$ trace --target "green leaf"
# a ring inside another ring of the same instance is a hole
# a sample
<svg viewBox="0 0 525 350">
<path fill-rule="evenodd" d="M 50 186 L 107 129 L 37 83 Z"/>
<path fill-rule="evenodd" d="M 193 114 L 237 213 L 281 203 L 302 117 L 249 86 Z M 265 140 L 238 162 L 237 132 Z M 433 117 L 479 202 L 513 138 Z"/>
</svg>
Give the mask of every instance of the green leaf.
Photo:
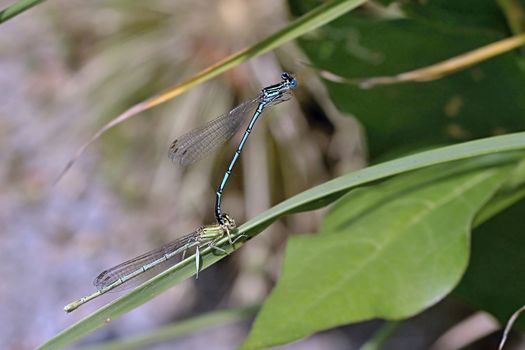
<svg viewBox="0 0 525 350">
<path fill-rule="evenodd" d="M 459 1 L 441 0 L 435 0 L 422 2 L 418 0 L 411 0 L 404 3 L 402 7 L 409 17 L 419 20 L 430 22 L 435 25 L 441 25 L 449 27 L 454 26 L 464 29 L 471 28 L 484 29 L 497 31 L 503 34 L 507 32 L 506 22 L 502 12 L 496 0 L 463 0 Z"/>
<path fill-rule="evenodd" d="M 396 84 L 365 90 L 355 85 L 326 82 L 330 95 L 339 109 L 356 117 L 364 126 L 372 159 L 391 151 L 400 148 L 409 150 L 519 130 L 524 128 L 525 101 L 525 77 L 514 52 L 510 52 L 465 70 L 432 82 Z M 298 42 L 316 67 L 330 71 L 345 78 L 356 79 L 378 76 L 389 76 L 434 64 L 501 39 L 502 33 L 474 28 L 460 28 L 443 25 L 437 26 L 429 22 L 410 19 L 380 20 L 347 15 L 318 30 L 317 35 L 303 38 Z"/>
<path fill-rule="evenodd" d="M 428 23 L 435 26 L 449 27 L 456 27 L 463 30 L 480 29 L 506 34 L 510 31 L 506 24 L 505 15 L 498 3 L 509 0 L 462 0 L 460 1 L 440 0 L 425 1 L 415 0 L 378 0 L 382 5 L 387 6 L 396 3 L 402 11 L 408 18 Z M 517 0 L 519 2 L 524 0 Z"/>
<path fill-rule="evenodd" d="M 242 349 L 258 349 L 294 341 L 318 331 L 345 324 L 377 318 L 396 320 L 411 316 L 431 306 L 446 296 L 459 281 L 467 265 L 469 253 L 470 226 L 479 209 L 488 201 L 505 181 L 515 164 L 501 164 L 501 157 L 488 157 L 470 162 L 453 163 L 397 177 L 378 185 L 353 191 L 341 199 L 326 216 L 320 236 L 294 236 L 288 244 L 281 278 L 257 317 L 251 333 Z"/>
<path fill-rule="evenodd" d="M 525 197 L 525 159 L 524 161 L 519 162 L 515 169 L 510 173 L 507 180 L 487 205 L 483 207 L 481 211 L 477 215 L 474 226 L 478 226 L 498 213 Z"/>
<path fill-rule="evenodd" d="M 238 228 L 236 234 L 242 234 L 253 237 L 280 217 L 287 214 L 326 206 L 355 187 L 409 171 L 447 162 L 491 154 L 520 150 L 525 150 L 525 133 L 516 133 L 509 135 L 499 136 L 436 149 L 390 161 L 363 169 L 332 180 L 308 190 L 288 199 L 250 220 Z M 66 329 L 39 347 L 41 349 L 54 349 L 64 347 L 105 325 L 108 320 L 113 320 L 147 302 L 176 284 L 195 274 L 194 257 L 190 256 L 185 260 L 138 287 L 129 293 L 119 298 Z M 201 252 L 203 269 L 225 257 L 214 253 L 208 249 Z M 237 243 L 234 249 L 230 247 L 227 238 L 217 244 L 229 253 L 243 246 L 242 242 Z"/>
</svg>

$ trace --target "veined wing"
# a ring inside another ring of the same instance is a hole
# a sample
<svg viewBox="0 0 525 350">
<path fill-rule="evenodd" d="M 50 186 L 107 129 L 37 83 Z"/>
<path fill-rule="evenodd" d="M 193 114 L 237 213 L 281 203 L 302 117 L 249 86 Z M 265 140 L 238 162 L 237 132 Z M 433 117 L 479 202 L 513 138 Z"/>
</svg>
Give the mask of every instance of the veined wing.
<svg viewBox="0 0 525 350">
<path fill-rule="evenodd" d="M 175 140 L 170 147 L 169 152 L 169 156 L 172 161 L 177 162 L 182 166 L 186 166 L 195 162 L 201 159 L 234 136 L 252 110 L 259 104 L 262 99 L 262 93 L 255 97 L 255 98 L 245 101 L 227 113 L 209 122 L 203 126 L 193 130 L 183 135 Z"/>
<path fill-rule="evenodd" d="M 174 254 L 169 259 L 160 262 L 156 265 L 160 265 L 166 261 L 174 260 L 175 262 L 177 256 L 198 243 L 198 238 L 200 233 L 200 229 L 179 238 L 159 248 L 152 250 L 132 259 L 104 271 L 97 276 L 93 283 L 98 290 L 101 290 L 122 278 L 124 279 L 130 274 L 143 269 L 144 270 L 128 281 L 134 280 L 145 272 L 151 269 L 155 269 L 153 265 L 147 269 L 142 268 L 162 258 L 167 254 Z M 123 284 L 123 288 L 117 288 L 120 290 L 129 288 L 132 284 L 127 281 Z"/>
</svg>

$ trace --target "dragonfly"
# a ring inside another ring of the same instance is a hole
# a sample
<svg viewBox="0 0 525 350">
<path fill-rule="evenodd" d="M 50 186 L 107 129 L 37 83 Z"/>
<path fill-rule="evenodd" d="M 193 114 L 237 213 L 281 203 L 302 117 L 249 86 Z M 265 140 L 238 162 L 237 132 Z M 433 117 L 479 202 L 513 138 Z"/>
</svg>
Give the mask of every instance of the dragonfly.
<svg viewBox="0 0 525 350">
<path fill-rule="evenodd" d="M 93 283 L 97 289 L 97 291 L 87 296 L 81 298 L 68 304 L 64 307 L 64 311 L 71 312 L 75 310 L 82 305 L 110 291 L 131 286 L 132 282 L 137 282 L 140 276 L 144 276 L 148 272 L 162 272 L 154 269 L 161 266 L 166 268 L 178 261 L 175 257 L 182 256 L 181 260 L 183 260 L 187 251 L 195 247 L 196 278 L 200 268 L 200 249 L 210 247 L 225 253 L 227 252 L 216 245 L 218 241 L 227 236 L 232 243 L 231 232 L 235 227 L 235 221 L 228 214 L 224 214 L 224 223 L 202 226 L 196 230 L 181 237 L 159 248 L 150 251 L 132 259 L 104 271 L 97 276 Z"/>
<path fill-rule="evenodd" d="M 216 191 L 215 206 L 214 210 L 216 219 L 219 224 L 225 224 L 228 215 L 223 213 L 221 205 L 223 192 L 235 165 L 257 120 L 262 114 L 265 109 L 288 100 L 292 97 L 291 91 L 297 87 L 297 81 L 293 75 L 285 71 L 281 75 L 282 82 L 264 88 L 258 95 L 253 98 L 241 103 L 237 107 L 202 126 L 183 135 L 174 141 L 169 148 L 169 156 L 172 161 L 183 166 L 193 164 L 207 155 L 234 136 L 248 116 L 254 110 L 250 121 L 230 163 Z"/>
</svg>

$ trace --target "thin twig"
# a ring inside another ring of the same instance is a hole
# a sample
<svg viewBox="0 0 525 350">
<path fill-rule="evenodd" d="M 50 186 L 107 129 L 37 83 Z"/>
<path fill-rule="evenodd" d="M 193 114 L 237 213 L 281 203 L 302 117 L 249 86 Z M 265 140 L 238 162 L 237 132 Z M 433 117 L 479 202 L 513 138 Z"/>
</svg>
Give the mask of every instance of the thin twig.
<svg viewBox="0 0 525 350">
<path fill-rule="evenodd" d="M 512 315 L 506 325 L 499 345 L 498 350 L 502 350 L 506 342 L 511 329 L 513 325 L 516 320 L 521 314 L 521 313 L 525 311 L 525 305 L 519 309 L 515 312 Z"/>
<path fill-rule="evenodd" d="M 360 79 L 350 79 L 339 76 L 331 72 L 322 70 L 318 70 L 323 78 L 335 82 L 359 85 L 363 89 L 370 88 L 381 85 L 386 85 L 407 82 L 421 82 L 434 80 L 465 69 L 476 64 L 525 45 L 525 34 L 521 34 L 501 40 L 460 55 L 432 65 L 403 73 L 393 76 L 384 76 Z"/>
</svg>

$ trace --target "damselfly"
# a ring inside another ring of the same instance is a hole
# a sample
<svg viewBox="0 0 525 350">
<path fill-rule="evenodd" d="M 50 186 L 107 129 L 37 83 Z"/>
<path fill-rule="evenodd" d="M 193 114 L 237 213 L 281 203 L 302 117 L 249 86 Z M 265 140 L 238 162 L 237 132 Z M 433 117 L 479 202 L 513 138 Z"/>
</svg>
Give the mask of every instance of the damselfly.
<svg viewBox="0 0 525 350">
<path fill-rule="evenodd" d="M 266 108 L 283 102 L 291 98 L 291 89 L 296 88 L 297 82 L 293 75 L 283 71 L 281 76 L 282 80 L 280 83 L 266 87 L 255 97 L 242 103 L 229 112 L 209 122 L 200 128 L 190 131 L 174 141 L 170 147 L 169 152 L 170 159 L 184 166 L 191 164 L 199 160 L 208 154 L 217 147 L 227 141 L 238 131 L 246 117 L 254 108 L 255 110 L 244 134 L 216 192 L 215 215 L 218 223 L 224 224 L 226 220 L 226 215 L 222 213 L 221 200 L 224 189 L 235 164 L 238 159 L 247 140 L 257 120 Z"/>
<path fill-rule="evenodd" d="M 204 226 L 174 241 L 167 244 L 162 247 L 148 252 L 102 272 L 94 281 L 97 291 L 76 301 L 70 303 L 64 307 L 65 312 L 70 312 L 89 301 L 94 299 L 103 294 L 122 286 L 129 285 L 131 281 L 135 281 L 146 272 L 160 266 L 164 263 L 173 263 L 177 262 L 176 256 L 181 255 L 183 260 L 188 250 L 195 248 L 195 262 L 198 277 L 200 260 L 199 249 L 210 247 L 224 252 L 224 250 L 215 246 L 217 242 L 225 236 L 229 238 L 231 243 L 230 230 L 235 229 L 235 221 L 226 214 L 224 214 L 224 223 Z"/>
</svg>

